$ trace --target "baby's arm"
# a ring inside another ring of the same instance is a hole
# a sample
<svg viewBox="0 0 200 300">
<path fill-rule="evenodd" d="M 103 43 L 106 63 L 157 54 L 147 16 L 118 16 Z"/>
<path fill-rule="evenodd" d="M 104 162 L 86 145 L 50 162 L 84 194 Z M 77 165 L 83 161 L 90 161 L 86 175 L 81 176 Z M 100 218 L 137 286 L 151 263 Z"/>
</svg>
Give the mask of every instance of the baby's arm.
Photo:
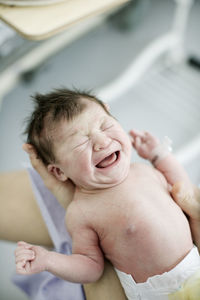
<svg viewBox="0 0 200 300">
<path fill-rule="evenodd" d="M 144 131 L 130 130 L 130 134 L 133 139 L 132 143 L 137 152 L 141 157 L 149 160 L 155 167 L 158 170 L 164 175 L 168 183 L 172 185 L 180 181 L 184 182 L 190 186 L 191 184 L 190 180 L 185 170 L 177 160 L 173 154 L 164 147 L 162 145 L 159 140 L 149 133 Z"/>
<path fill-rule="evenodd" d="M 35 246 L 22 241 L 19 241 L 17 247 L 15 251 L 15 254 L 16 270 L 18 274 L 26 275 L 29 274 L 33 274 L 41 272 L 46 270 L 47 261 L 49 253 L 49 251 L 44 248 L 39 246 Z"/>
<path fill-rule="evenodd" d="M 82 283 L 86 283 L 93 282 L 99 279 L 102 274 L 104 267 L 104 261 L 102 253 L 98 245 L 98 238 L 96 234 L 92 229 L 84 227 L 80 228 L 74 228 L 72 233 L 73 243 L 73 255 L 68 255 L 62 254 L 47 250 L 41 247 L 28 244 L 20 241 L 15 252 L 16 258 L 16 267 L 17 273 L 24 275 L 38 273 L 44 271 L 48 271 L 56 276 L 68 281 Z"/>
</svg>

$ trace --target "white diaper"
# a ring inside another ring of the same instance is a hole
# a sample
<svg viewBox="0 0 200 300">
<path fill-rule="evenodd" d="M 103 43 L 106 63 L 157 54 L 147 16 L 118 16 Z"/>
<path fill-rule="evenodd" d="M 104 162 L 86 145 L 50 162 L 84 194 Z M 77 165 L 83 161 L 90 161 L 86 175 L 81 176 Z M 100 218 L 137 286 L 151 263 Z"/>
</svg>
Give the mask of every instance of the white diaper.
<svg viewBox="0 0 200 300">
<path fill-rule="evenodd" d="M 198 250 L 196 246 L 194 246 L 187 256 L 174 268 L 168 272 L 166 272 L 161 275 L 156 275 L 152 277 L 148 278 L 147 282 L 141 283 L 136 283 L 131 275 L 122 272 L 116 269 L 115 270 L 124 289 L 126 295 L 129 300 L 169 300 L 168 295 L 180 289 L 183 282 L 194 274 L 198 270 L 200 270 L 200 256 Z"/>
</svg>

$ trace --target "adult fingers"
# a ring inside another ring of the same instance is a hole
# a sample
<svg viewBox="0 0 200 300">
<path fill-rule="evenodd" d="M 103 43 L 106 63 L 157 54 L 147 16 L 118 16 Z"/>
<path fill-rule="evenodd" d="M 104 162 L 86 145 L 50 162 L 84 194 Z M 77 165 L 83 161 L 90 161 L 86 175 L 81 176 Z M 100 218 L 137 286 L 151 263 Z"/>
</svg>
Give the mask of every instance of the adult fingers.
<svg viewBox="0 0 200 300">
<path fill-rule="evenodd" d="M 35 149 L 31 144 L 23 144 L 23 150 L 27 152 L 29 156 L 31 163 L 33 167 L 40 175 L 46 184 L 46 182 L 48 186 L 51 184 L 48 184 L 49 180 L 51 180 L 49 181 L 55 180 L 54 176 L 49 173 L 46 166 L 44 164 L 40 158 L 39 158 Z"/>
</svg>

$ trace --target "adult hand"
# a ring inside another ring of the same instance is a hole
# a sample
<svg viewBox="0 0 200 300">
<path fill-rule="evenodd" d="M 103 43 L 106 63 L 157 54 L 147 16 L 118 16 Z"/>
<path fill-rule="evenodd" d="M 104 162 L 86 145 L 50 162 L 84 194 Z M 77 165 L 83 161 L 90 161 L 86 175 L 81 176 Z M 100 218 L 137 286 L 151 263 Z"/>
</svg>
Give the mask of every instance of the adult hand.
<svg viewBox="0 0 200 300">
<path fill-rule="evenodd" d="M 35 170 L 39 173 L 43 180 L 45 185 L 54 195 L 62 206 L 66 209 L 70 202 L 71 202 L 74 192 L 74 186 L 70 180 L 63 182 L 57 180 L 56 177 L 48 172 L 47 168 L 42 161 L 37 155 L 35 148 L 30 144 L 24 144 L 23 146 L 23 150 L 27 152 L 29 156 L 32 165 Z"/>
<path fill-rule="evenodd" d="M 171 190 L 174 199 L 176 202 L 188 216 L 192 219 L 200 222 L 200 190 L 197 186 L 193 185 L 191 189 L 183 182 L 178 182 L 173 185 L 172 190 L 172 192 Z"/>
<path fill-rule="evenodd" d="M 171 192 L 174 199 L 177 203 L 182 209 L 189 217 L 190 228 L 194 242 L 198 248 L 200 253 L 200 190 L 197 186 L 193 186 L 193 188 L 188 188 L 188 186 L 183 182 L 177 182 L 172 188 Z"/>
</svg>

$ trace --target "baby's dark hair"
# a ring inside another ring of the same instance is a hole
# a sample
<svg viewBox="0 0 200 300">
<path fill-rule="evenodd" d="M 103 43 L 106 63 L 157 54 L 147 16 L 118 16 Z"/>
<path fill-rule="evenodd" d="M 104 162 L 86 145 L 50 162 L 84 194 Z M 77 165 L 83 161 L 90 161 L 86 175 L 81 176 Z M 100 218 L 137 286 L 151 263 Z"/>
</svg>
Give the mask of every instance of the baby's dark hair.
<svg viewBox="0 0 200 300">
<path fill-rule="evenodd" d="M 109 114 L 102 101 L 98 99 L 93 95 L 89 92 L 77 90 L 71 90 L 64 88 L 60 89 L 56 89 L 49 93 L 45 94 L 36 93 L 34 96 L 32 96 L 34 103 L 34 111 L 27 120 L 27 126 L 24 133 L 27 134 L 27 143 L 31 144 L 36 148 L 37 154 L 42 160 L 46 165 L 56 161 L 54 153 L 53 140 L 53 136 L 52 132 L 61 120 L 65 120 L 69 121 L 72 120 L 84 110 L 86 106 L 86 102 L 82 100 L 87 100 L 95 102 L 99 105 Z"/>
</svg>

